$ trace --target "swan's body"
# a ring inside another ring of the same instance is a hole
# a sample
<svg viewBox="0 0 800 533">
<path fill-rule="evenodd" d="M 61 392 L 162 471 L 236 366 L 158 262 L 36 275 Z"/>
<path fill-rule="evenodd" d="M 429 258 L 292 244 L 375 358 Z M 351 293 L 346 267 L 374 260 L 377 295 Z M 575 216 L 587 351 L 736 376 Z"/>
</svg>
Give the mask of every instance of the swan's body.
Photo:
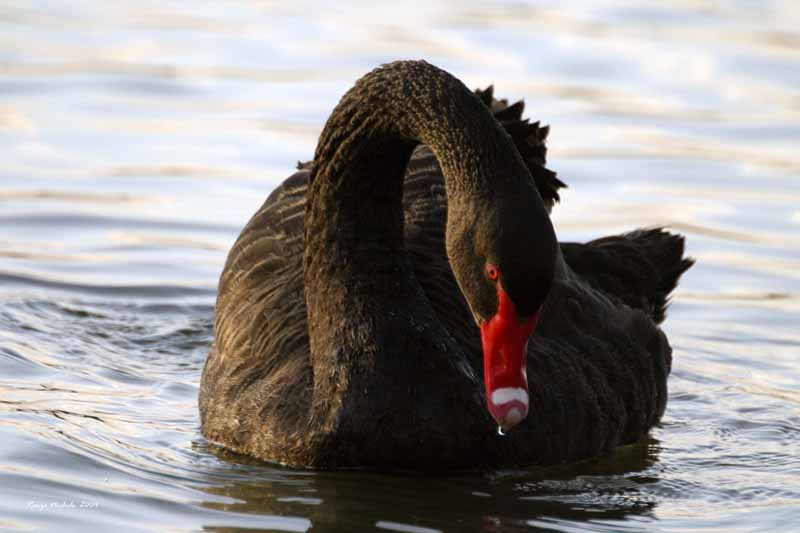
<svg viewBox="0 0 800 533">
<path fill-rule="evenodd" d="M 241 453 L 294 466 L 312 467 L 385 466 L 419 469 L 467 468 L 520 464 L 549 464 L 591 457 L 636 440 L 657 423 L 665 408 L 672 349 L 656 324 L 662 320 L 668 294 L 691 262 L 683 258 L 683 239 L 659 230 L 642 231 L 585 244 L 564 244 L 552 251 L 554 263 L 541 269 L 551 286 L 537 327 L 527 346 L 527 378 L 531 401 L 527 418 L 502 438 L 486 408 L 481 336 L 473 318 L 481 319 L 481 302 L 465 299 L 462 289 L 471 294 L 469 275 L 461 273 L 459 233 L 474 230 L 449 226 L 470 213 L 462 197 L 479 194 L 456 178 L 484 172 L 469 166 L 470 154 L 442 148 L 462 141 L 438 138 L 435 128 L 420 135 L 433 138 L 439 160 L 427 146 L 416 147 L 404 138 L 394 147 L 390 137 L 367 141 L 346 129 L 361 131 L 370 123 L 371 92 L 377 82 L 382 91 L 416 91 L 415 78 L 399 82 L 391 76 L 433 75 L 435 84 L 451 84 L 451 78 L 425 63 L 393 63 L 359 82 L 349 97 L 366 99 L 348 105 L 345 97 L 321 137 L 314 164 L 304 166 L 275 190 L 246 226 L 229 255 L 219 286 L 214 346 L 205 366 L 199 397 L 203 432 L 209 439 Z M 546 256 L 549 225 L 544 207 L 551 207 L 561 183 L 544 166 L 544 129 L 520 120 L 521 107 L 495 102 L 495 113 L 513 137 L 522 160 L 500 135 L 490 153 L 471 156 L 516 174 L 531 172 L 543 201 L 524 211 L 535 239 L 516 253 Z M 360 149 L 376 151 L 374 159 L 358 157 Z M 492 128 L 490 121 L 479 118 L 480 127 Z M 478 114 L 466 95 L 464 105 Z M 448 112 L 446 101 L 442 108 L 423 112 Z M 491 92 L 480 96 L 491 105 Z"/>
</svg>

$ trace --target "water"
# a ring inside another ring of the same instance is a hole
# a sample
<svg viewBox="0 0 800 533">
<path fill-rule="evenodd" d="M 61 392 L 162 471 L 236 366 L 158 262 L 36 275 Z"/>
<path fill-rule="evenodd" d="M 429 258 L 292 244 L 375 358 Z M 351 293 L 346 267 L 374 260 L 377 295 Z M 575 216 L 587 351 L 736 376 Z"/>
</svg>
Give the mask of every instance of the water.
<svg viewBox="0 0 800 533">
<path fill-rule="evenodd" d="M 383 531 L 800 531 L 800 162 L 800 7 L 792 2 L 674 0 L 633 6 L 617 1 L 545 4 L 454 2 L 297 4 L 289 2 L 41 2 L 0 3 L 0 406 L 0 529 L 73 531 L 185 530 Z M 675 295 L 666 329 L 676 352 L 670 402 L 663 424 L 646 441 L 595 461 L 554 469 L 526 469 L 439 476 L 297 472 L 234 457 L 209 445 L 199 434 L 196 404 L 199 377 L 212 332 L 214 293 L 226 253 L 242 225 L 297 161 L 311 157 L 321 124 L 355 78 L 383 61 L 420 56 L 453 72 L 472 87 L 495 83 L 497 94 L 526 99 L 530 115 L 551 124 L 551 165 L 569 185 L 554 218 L 562 239 L 585 239 L 641 226 L 667 224 L 688 236 L 688 252 L 698 260 Z"/>
</svg>

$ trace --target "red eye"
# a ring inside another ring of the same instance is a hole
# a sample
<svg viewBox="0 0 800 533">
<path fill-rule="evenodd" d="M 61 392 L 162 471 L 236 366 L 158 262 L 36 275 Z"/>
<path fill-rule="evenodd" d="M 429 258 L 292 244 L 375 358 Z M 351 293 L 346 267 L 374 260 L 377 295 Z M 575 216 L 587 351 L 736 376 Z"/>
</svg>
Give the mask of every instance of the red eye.
<svg viewBox="0 0 800 533">
<path fill-rule="evenodd" d="M 496 266 L 491 264 L 487 264 L 486 267 L 486 275 L 489 280 L 493 281 L 497 281 L 499 274 L 498 270 Z"/>
</svg>

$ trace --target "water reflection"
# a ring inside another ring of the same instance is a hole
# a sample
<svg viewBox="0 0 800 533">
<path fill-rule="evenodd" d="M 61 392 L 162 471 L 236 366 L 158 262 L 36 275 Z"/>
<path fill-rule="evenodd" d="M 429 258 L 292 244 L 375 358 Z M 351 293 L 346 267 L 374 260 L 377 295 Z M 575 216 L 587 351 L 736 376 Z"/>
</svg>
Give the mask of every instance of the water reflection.
<svg viewBox="0 0 800 533">
<path fill-rule="evenodd" d="M 591 520 L 599 525 L 638 517 L 651 520 L 657 500 L 647 486 L 658 481 L 658 460 L 660 445 L 656 439 L 649 438 L 641 443 L 621 448 L 606 458 L 559 467 L 496 471 L 487 474 L 471 473 L 440 475 L 405 473 L 339 472 L 300 472 L 271 466 L 204 443 L 196 445 L 200 451 L 212 453 L 222 461 L 217 470 L 206 472 L 209 477 L 221 476 L 216 484 L 205 486 L 202 490 L 224 499 L 201 503 L 206 508 L 258 515 L 283 516 L 303 516 L 310 519 L 312 531 L 358 531 L 370 529 L 380 522 L 388 525 L 383 529 L 414 530 L 449 531 L 456 527 L 462 530 L 505 531 L 530 530 L 541 517 L 554 524 L 581 524 Z M 247 464 L 249 475 L 230 479 L 226 464 L 236 470 Z"/>
</svg>

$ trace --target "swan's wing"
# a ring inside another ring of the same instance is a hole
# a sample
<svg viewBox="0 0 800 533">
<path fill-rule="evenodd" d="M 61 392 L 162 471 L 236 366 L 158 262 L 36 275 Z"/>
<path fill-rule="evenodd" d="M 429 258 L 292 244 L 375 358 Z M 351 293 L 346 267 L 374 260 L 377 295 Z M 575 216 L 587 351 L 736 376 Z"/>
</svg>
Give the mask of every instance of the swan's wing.
<svg viewBox="0 0 800 533">
<path fill-rule="evenodd" d="M 681 275 L 693 264 L 693 260 L 684 257 L 684 237 L 670 233 L 661 228 L 633 231 L 622 235 L 605 237 L 584 244 L 574 243 L 561 243 L 562 254 L 569 267 L 586 281 L 591 287 L 621 300 L 630 307 L 644 311 L 657 323 L 663 321 L 669 301 L 669 296 L 676 286 Z"/>
<path fill-rule="evenodd" d="M 528 119 L 523 117 L 524 107 L 524 101 L 518 101 L 510 106 L 506 99 L 495 99 L 493 85 L 484 90 L 479 89 L 475 92 L 485 105 L 491 108 L 495 117 L 511 136 L 526 165 L 531 173 L 547 210 L 551 213 L 554 203 L 560 200 L 558 190 L 567 187 L 565 183 L 558 179 L 556 173 L 545 167 L 547 150 L 546 141 L 549 131 L 549 126 L 541 126 L 539 122 L 530 123 Z"/>
<path fill-rule="evenodd" d="M 308 400 L 307 390 L 310 382 L 306 312 L 302 278 L 303 236 L 303 218 L 308 170 L 300 170 L 275 190 L 246 225 L 230 252 L 220 280 L 216 306 L 215 329 L 215 345 L 208 358 L 203 376 L 201 405 L 206 435 L 228 442 L 247 441 L 248 424 L 280 415 L 286 418 L 282 423 L 284 427 L 292 428 L 295 421 L 287 419 L 289 415 L 302 416 L 302 409 L 282 409 L 282 402 L 291 401 L 301 403 Z M 259 405 L 259 416 L 242 415 L 242 426 L 235 425 L 236 412 L 245 413 Z M 219 398 L 229 398 L 225 403 Z"/>
</svg>

